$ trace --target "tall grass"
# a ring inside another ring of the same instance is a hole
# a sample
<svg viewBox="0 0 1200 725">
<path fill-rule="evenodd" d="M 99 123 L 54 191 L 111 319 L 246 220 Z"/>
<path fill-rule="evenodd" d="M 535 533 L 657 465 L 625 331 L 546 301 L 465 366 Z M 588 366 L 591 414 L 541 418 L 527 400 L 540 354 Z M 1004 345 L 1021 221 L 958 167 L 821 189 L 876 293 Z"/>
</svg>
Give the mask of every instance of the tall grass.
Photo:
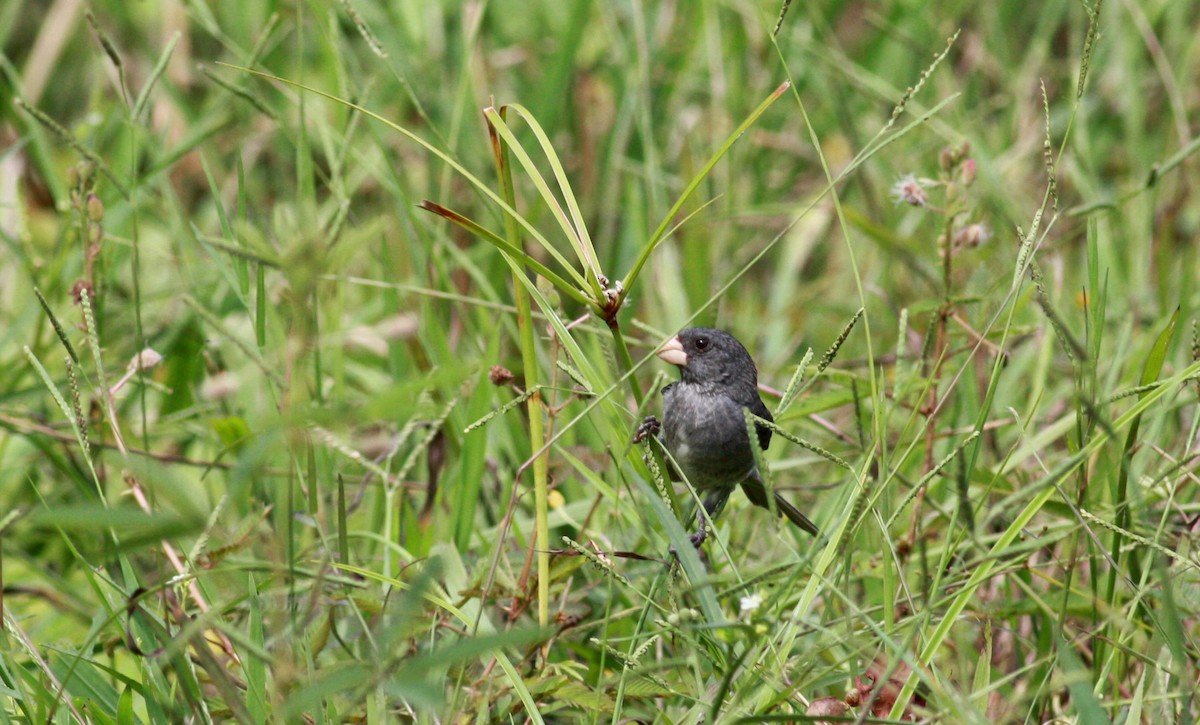
<svg viewBox="0 0 1200 725">
<path fill-rule="evenodd" d="M 91 4 L 14 1 L 0 9 L 1 163 L 0 380 L 0 718 L 5 721 L 748 722 L 832 718 L 953 722 L 1194 722 L 1198 714 L 1197 397 L 1200 393 L 1193 118 L 1197 111 L 1192 4 L 942 4 L 934 14 L 903 3 L 453 3 L 379 2 Z M 702 553 L 687 544 L 694 495 L 665 481 L 656 448 L 632 439 L 671 373 L 651 355 L 660 342 L 688 323 L 728 328 L 752 349 L 779 432 L 766 455 L 772 482 L 823 528 L 817 542 L 734 497 Z"/>
</svg>

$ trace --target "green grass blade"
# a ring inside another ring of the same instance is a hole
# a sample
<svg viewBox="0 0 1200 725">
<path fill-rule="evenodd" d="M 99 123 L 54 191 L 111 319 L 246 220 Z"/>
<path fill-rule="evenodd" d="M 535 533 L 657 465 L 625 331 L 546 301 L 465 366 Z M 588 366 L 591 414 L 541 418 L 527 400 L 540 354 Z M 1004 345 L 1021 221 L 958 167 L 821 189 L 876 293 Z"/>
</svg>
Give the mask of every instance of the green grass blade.
<svg viewBox="0 0 1200 725">
<path fill-rule="evenodd" d="M 709 160 L 689 182 L 676 200 L 655 231 L 642 247 L 632 267 L 622 280 L 624 288 L 618 296 L 617 307 L 625 300 L 645 265 L 672 226 L 676 216 L 691 196 L 716 165 L 753 124 L 761 117 L 763 113 L 789 89 L 791 83 L 785 82 L 779 86 L 763 101 L 742 122 L 726 139 Z"/>
</svg>

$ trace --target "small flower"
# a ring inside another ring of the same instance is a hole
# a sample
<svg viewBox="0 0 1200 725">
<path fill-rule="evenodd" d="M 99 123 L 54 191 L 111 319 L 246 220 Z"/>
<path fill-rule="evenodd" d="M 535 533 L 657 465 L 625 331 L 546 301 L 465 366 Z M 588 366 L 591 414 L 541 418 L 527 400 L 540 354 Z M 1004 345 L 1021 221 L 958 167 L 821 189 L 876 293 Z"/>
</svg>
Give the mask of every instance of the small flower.
<svg viewBox="0 0 1200 725">
<path fill-rule="evenodd" d="M 742 615 L 752 614 L 761 606 L 763 599 L 761 594 L 756 593 L 750 595 L 744 596 L 740 598 L 740 611 Z"/>
<path fill-rule="evenodd" d="M 905 174 L 891 187 L 891 194 L 893 201 L 897 204 L 905 203 L 914 206 L 926 206 L 928 199 L 928 195 L 925 188 L 928 183 L 925 179 L 919 179 L 912 174 Z"/>
<path fill-rule="evenodd" d="M 164 357 L 152 348 L 147 347 L 134 356 L 127 365 L 126 373 L 110 388 L 110 394 L 115 395 L 139 370 L 146 371 L 162 363 Z"/>
<path fill-rule="evenodd" d="M 127 366 L 127 371 L 144 370 L 148 370 L 163 362 L 164 359 L 162 355 L 152 348 L 145 348 L 131 359 Z"/>
<path fill-rule="evenodd" d="M 972 248 L 980 246 L 990 240 L 992 233 L 990 229 L 985 225 L 981 223 L 974 223 L 962 228 L 955 234 L 954 242 L 956 248 Z"/>
</svg>

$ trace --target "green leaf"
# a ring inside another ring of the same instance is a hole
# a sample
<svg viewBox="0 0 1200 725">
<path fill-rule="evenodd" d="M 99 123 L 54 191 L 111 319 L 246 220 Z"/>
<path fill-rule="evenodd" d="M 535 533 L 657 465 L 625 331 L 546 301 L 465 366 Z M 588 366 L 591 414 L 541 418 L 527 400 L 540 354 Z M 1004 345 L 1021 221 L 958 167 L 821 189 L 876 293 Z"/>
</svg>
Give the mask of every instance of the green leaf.
<svg viewBox="0 0 1200 725">
<path fill-rule="evenodd" d="M 1111 722 L 1093 690 L 1091 674 L 1065 640 L 1060 629 L 1056 629 L 1054 633 L 1055 646 L 1057 657 L 1065 676 L 1067 687 L 1071 694 L 1071 702 L 1079 717 L 1079 722 L 1091 725 L 1098 725 Z"/>
<path fill-rule="evenodd" d="M 210 425 L 223 445 L 227 448 L 234 451 L 240 450 L 252 438 L 252 433 L 246 420 L 240 416 L 215 417 L 210 421 Z"/>
</svg>

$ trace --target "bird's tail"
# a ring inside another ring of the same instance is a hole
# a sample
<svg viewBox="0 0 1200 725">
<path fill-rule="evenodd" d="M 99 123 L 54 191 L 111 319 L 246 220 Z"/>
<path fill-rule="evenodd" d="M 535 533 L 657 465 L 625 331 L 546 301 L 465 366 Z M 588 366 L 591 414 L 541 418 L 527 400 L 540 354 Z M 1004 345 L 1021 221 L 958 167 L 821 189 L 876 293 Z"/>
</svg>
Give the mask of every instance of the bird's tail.
<svg viewBox="0 0 1200 725">
<path fill-rule="evenodd" d="M 815 537 L 820 537 L 820 532 L 817 526 L 803 513 L 778 493 L 774 493 L 774 501 L 777 509 L 791 521 L 795 525 Z"/>
<path fill-rule="evenodd" d="M 820 532 L 817 526 L 803 513 L 776 491 L 773 496 L 775 507 L 779 513 L 785 516 L 795 525 L 815 537 L 820 537 Z M 750 501 L 755 505 L 765 508 L 770 508 L 767 500 L 765 488 L 756 473 L 742 483 L 742 487 Z"/>
</svg>

